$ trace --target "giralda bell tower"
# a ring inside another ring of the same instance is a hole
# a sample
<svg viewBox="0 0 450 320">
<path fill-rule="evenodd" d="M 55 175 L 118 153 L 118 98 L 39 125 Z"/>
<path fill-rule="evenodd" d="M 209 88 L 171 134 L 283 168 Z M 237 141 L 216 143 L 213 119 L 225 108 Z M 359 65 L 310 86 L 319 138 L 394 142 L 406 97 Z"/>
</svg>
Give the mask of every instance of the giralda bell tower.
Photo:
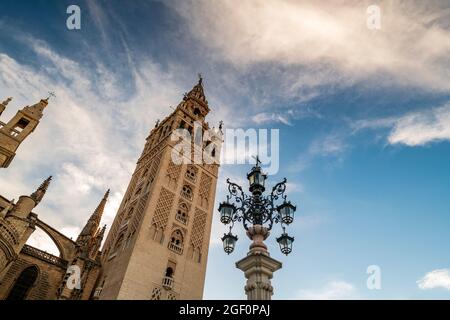
<svg viewBox="0 0 450 320">
<path fill-rule="evenodd" d="M 210 110 L 204 92 L 201 77 L 198 83 L 187 93 L 174 111 L 162 121 L 157 123 L 151 131 L 116 216 L 103 248 L 103 271 L 100 277 L 94 295 L 96 299 L 202 299 L 203 293 L 214 202 L 219 165 L 210 161 L 194 161 L 195 148 L 200 149 L 215 159 L 220 152 L 221 134 L 221 126 L 213 131 L 217 133 L 209 141 L 197 139 L 210 129 L 205 119 Z M 179 140 L 173 138 L 172 132 L 177 129 L 185 129 L 193 139 L 201 142 L 190 152 L 181 152 L 182 158 L 192 160 L 178 164 L 173 160 L 173 154 L 179 144 Z"/>
</svg>

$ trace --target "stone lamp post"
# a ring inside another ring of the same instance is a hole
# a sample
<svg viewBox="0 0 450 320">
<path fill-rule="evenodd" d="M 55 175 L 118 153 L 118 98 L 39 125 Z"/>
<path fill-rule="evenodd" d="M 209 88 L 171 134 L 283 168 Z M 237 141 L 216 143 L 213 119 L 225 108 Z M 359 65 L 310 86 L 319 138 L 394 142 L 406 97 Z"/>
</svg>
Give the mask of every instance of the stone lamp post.
<svg viewBox="0 0 450 320">
<path fill-rule="evenodd" d="M 229 194 L 226 201 L 219 204 L 220 220 L 226 225 L 230 225 L 230 231 L 222 237 L 224 251 L 228 254 L 232 253 L 238 238 L 231 232 L 235 222 L 242 222 L 248 236 L 252 241 L 247 256 L 236 263 L 236 267 L 243 271 L 247 281 L 245 289 L 248 300 L 270 300 L 273 293 L 273 288 L 271 284 L 273 273 L 282 267 L 282 263 L 271 257 L 264 242 L 269 236 L 274 223 L 280 223 L 283 230 L 282 235 L 276 239 L 280 246 L 282 253 L 288 255 L 292 250 L 292 245 L 294 238 L 288 235 L 285 230 L 285 226 L 293 222 L 294 214 L 296 207 L 286 200 L 287 196 L 284 194 L 286 189 L 286 179 L 275 185 L 269 195 L 264 196 L 266 175 L 262 173 L 260 162 L 257 156 L 256 164 L 248 174 L 250 196 L 245 194 L 241 187 L 227 179 Z M 276 205 L 277 200 L 282 200 L 282 204 Z"/>
</svg>

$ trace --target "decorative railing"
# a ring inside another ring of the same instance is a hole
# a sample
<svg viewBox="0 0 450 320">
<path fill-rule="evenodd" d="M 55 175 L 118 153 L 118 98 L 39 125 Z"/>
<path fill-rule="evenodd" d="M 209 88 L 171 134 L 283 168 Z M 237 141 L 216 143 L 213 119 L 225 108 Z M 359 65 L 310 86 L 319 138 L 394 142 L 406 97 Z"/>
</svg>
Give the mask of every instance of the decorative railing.
<svg viewBox="0 0 450 320">
<path fill-rule="evenodd" d="M 170 242 L 168 248 L 169 246 L 169 249 L 179 254 L 182 254 L 183 250 L 184 249 L 180 246 L 174 243 Z"/>
<path fill-rule="evenodd" d="M 174 285 L 174 281 L 172 277 L 165 276 L 164 278 L 163 276 L 162 285 L 163 287 L 168 290 L 172 290 Z"/>
<path fill-rule="evenodd" d="M 182 196 L 187 199 L 192 201 L 192 193 L 187 191 L 182 190 L 181 193 Z"/>
<path fill-rule="evenodd" d="M 41 250 L 25 244 L 21 251 L 21 253 L 23 253 L 49 263 L 53 264 L 62 268 L 67 268 L 67 261 L 63 259 Z"/>
<path fill-rule="evenodd" d="M 95 300 L 99 299 L 101 293 L 103 288 L 101 287 L 97 287 L 94 292 L 93 297 L 93 299 L 97 299 Z"/>
</svg>

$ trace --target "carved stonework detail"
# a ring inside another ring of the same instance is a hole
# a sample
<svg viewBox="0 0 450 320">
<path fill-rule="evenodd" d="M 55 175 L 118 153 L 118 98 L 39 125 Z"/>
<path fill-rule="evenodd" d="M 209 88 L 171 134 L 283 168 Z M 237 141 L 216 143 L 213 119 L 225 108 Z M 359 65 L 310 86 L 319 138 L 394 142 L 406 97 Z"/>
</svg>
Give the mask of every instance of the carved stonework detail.
<svg viewBox="0 0 450 320">
<path fill-rule="evenodd" d="M 170 160 L 166 175 L 167 179 L 167 184 L 169 187 L 173 187 L 176 186 L 177 181 L 180 175 L 182 166 L 174 163 L 171 161 Z"/>
<path fill-rule="evenodd" d="M 206 216 L 207 216 L 206 212 L 198 208 L 196 208 L 194 215 L 193 221 L 193 225 L 191 235 L 190 243 L 194 250 L 197 249 L 202 250 L 203 243 L 206 223 Z"/>
<path fill-rule="evenodd" d="M 201 176 L 200 186 L 199 191 L 199 197 L 200 205 L 204 208 L 208 208 L 209 204 L 210 193 L 213 180 L 211 176 L 210 176 L 204 172 L 203 172 Z"/>
<path fill-rule="evenodd" d="M 163 230 L 166 228 L 170 212 L 173 205 L 174 198 L 174 194 L 170 191 L 163 187 L 162 187 L 160 195 L 157 203 L 155 212 L 152 221 L 152 225 L 155 225 L 158 229 L 162 228 Z"/>
</svg>

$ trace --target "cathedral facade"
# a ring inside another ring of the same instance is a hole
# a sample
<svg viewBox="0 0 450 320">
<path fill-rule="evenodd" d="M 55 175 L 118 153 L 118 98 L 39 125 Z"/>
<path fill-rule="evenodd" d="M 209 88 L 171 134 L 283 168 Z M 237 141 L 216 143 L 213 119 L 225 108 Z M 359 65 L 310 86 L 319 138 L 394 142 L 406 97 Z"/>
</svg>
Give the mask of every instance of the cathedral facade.
<svg viewBox="0 0 450 320">
<path fill-rule="evenodd" d="M 218 159 L 222 136 L 221 128 L 213 130 L 206 140 L 197 139 L 211 130 L 205 118 L 210 111 L 201 80 L 186 94 L 173 112 L 151 130 L 127 189 L 102 248 L 101 247 L 106 228 L 101 226 L 101 218 L 109 193 L 109 189 L 74 242 L 41 220 L 35 212 L 51 181 L 51 176 L 29 196 L 20 196 L 17 202 L 0 196 L 0 299 L 74 299 L 78 300 L 99 299 L 105 300 L 122 299 L 160 300 L 165 299 L 202 299 L 219 165 Z M 21 142 L 37 127 L 49 100 L 44 99 L 32 106 L 23 108 L 9 123 L 0 122 L 0 166 L 6 168 L 11 162 Z M 60 252 L 58 257 L 26 244 L 36 227 L 42 229 L 54 241 Z M 178 146 L 182 139 L 187 140 L 192 147 L 188 153 L 185 148 L 180 152 Z M 173 138 L 173 131 L 188 133 L 178 139 Z M 0 115 L 11 100 L 7 100 L 0 105 Z M 174 161 L 174 154 L 178 155 L 183 161 Z M 198 162 L 199 152 L 202 156 Z"/>
</svg>

